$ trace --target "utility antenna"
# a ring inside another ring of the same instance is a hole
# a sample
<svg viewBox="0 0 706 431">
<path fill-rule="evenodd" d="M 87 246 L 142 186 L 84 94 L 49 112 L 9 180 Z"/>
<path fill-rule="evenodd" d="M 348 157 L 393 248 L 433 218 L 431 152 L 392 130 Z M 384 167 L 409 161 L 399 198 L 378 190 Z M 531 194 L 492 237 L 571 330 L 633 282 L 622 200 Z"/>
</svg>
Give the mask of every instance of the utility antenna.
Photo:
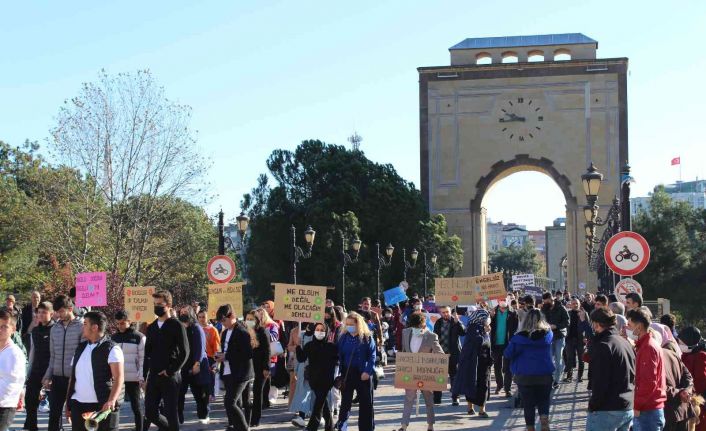
<svg viewBox="0 0 706 431">
<path fill-rule="evenodd" d="M 353 151 L 359 151 L 360 149 L 360 145 L 363 139 L 363 138 L 354 131 L 354 133 L 349 137 L 346 139 L 351 143 Z"/>
</svg>

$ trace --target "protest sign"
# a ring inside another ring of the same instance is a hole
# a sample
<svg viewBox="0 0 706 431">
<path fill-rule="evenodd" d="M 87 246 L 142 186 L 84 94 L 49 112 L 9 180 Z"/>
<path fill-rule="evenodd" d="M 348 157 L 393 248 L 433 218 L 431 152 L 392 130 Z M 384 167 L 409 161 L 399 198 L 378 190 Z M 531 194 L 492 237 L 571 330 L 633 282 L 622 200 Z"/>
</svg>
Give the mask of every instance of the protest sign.
<svg viewBox="0 0 706 431">
<path fill-rule="evenodd" d="M 106 276 L 106 272 L 92 272 L 90 273 L 78 273 L 76 276 L 76 307 L 107 306 Z"/>
<path fill-rule="evenodd" d="M 304 322 L 324 322 L 324 312 L 327 288 L 322 286 L 315 286 L 284 284 L 275 283 L 275 315 L 278 320 Z"/>
<path fill-rule="evenodd" d="M 447 391 L 447 386 L 449 355 L 433 353 L 412 353 L 398 352 L 395 358 L 395 374 L 394 387 L 400 389 L 420 389 L 432 391 Z"/>
<path fill-rule="evenodd" d="M 389 307 L 397 304 L 404 301 L 409 300 L 405 292 L 401 286 L 397 286 L 383 292 L 384 295 L 385 305 Z"/>
<path fill-rule="evenodd" d="M 223 283 L 208 285 L 208 319 L 216 319 L 216 315 L 218 308 L 222 305 L 229 304 L 231 305 L 236 316 L 239 318 L 243 316 L 243 282 L 237 283 Z"/>
<path fill-rule="evenodd" d="M 124 307 L 131 322 L 151 322 L 156 319 L 156 317 L 153 311 L 154 307 L 154 299 L 152 295 L 155 291 L 155 287 L 126 287 L 124 291 Z"/>
<path fill-rule="evenodd" d="M 460 278 L 435 278 L 435 291 L 436 303 L 445 305 L 454 306 L 464 304 L 474 304 L 480 301 L 496 300 L 506 298 L 507 292 L 504 285 L 503 273 L 494 273 L 489 275 Z"/>
<path fill-rule="evenodd" d="M 512 290 L 515 291 L 520 290 L 526 286 L 535 286 L 535 278 L 534 274 L 519 274 L 512 276 Z"/>
<path fill-rule="evenodd" d="M 541 288 L 537 286 L 524 286 L 524 291 L 526 295 L 531 295 L 536 299 L 537 299 L 541 300 L 542 298 L 543 293 Z"/>
</svg>

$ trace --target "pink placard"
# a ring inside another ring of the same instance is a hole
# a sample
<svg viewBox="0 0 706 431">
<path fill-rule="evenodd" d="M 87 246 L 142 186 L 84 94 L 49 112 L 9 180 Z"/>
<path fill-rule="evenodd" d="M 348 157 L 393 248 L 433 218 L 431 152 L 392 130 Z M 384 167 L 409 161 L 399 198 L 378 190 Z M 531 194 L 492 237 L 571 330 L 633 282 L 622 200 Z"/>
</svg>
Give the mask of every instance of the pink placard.
<svg viewBox="0 0 706 431">
<path fill-rule="evenodd" d="M 106 276 L 106 272 L 93 272 L 91 273 L 78 273 L 76 276 L 76 306 L 80 307 L 89 306 L 107 306 Z"/>
</svg>

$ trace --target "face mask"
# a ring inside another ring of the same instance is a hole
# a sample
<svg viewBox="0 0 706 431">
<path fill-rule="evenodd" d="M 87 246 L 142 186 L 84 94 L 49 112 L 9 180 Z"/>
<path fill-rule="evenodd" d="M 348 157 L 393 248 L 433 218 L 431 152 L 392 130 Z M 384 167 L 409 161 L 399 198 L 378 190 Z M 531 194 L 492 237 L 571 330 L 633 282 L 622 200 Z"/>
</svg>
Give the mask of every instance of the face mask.
<svg viewBox="0 0 706 431">
<path fill-rule="evenodd" d="M 626 334 L 628 338 L 634 341 L 637 341 L 639 337 L 638 336 L 634 334 L 633 330 L 627 329 L 626 330 Z"/>
<path fill-rule="evenodd" d="M 415 305 L 413 308 L 415 309 L 413 310 L 419 311 L 423 308 L 422 307 L 420 304 Z"/>
<path fill-rule="evenodd" d="M 690 353 L 692 352 L 692 348 L 689 347 L 684 344 L 680 343 L 679 344 L 680 350 L 684 353 Z"/>
<path fill-rule="evenodd" d="M 154 314 L 158 316 L 158 317 L 162 317 L 166 312 L 166 310 L 164 306 L 156 305 L 154 307 Z"/>
<path fill-rule="evenodd" d="M 253 329 L 255 327 L 256 323 L 254 320 L 247 320 L 246 319 L 245 324 L 248 328 Z"/>
<path fill-rule="evenodd" d="M 505 301 L 501 301 L 500 300 L 499 305 L 502 308 L 506 308 L 507 306 L 507 302 Z"/>
<path fill-rule="evenodd" d="M 314 333 L 314 337 L 318 340 L 323 340 L 326 334 L 325 332 L 319 331 L 315 331 Z"/>
<path fill-rule="evenodd" d="M 393 316 L 392 315 L 388 313 L 384 315 L 384 318 L 389 319 Z"/>
<path fill-rule="evenodd" d="M 423 334 L 424 330 L 424 328 L 412 328 L 413 335 L 416 336 L 420 336 Z"/>
<path fill-rule="evenodd" d="M 356 326 L 347 326 L 346 328 L 348 332 L 348 333 L 352 334 L 356 332 L 357 328 Z"/>
<path fill-rule="evenodd" d="M 188 315 L 180 315 L 178 320 L 183 323 L 188 323 L 190 320 Z"/>
<path fill-rule="evenodd" d="M 435 300 L 429 300 L 428 303 L 431 304 L 435 304 Z"/>
</svg>

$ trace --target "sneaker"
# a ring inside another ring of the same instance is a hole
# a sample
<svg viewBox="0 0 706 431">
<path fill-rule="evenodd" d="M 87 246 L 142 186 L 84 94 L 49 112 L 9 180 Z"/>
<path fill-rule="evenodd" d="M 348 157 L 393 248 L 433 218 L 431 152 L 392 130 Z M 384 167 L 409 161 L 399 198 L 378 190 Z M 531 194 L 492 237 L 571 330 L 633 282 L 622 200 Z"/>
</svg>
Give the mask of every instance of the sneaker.
<svg viewBox="0 0 706 431">
<path fill-rule="evenodd" d="M 453 399 L 451 405 L 454 406 L 458 406 L 460 405 L 458 399 Z"/>
<path fill-rule="evenodd" d="M 204 425 L 208 425 L 210 422 L 210 417 L 207 417 L 203 419 L 199 419 L 200 424 Z"/>
<path fill-rule="evenodd" d="M 300 416 L 296 416 L 296 417 L 292 419 L 291 423 L 296 426 L 300 428 L 304 428 L 306 425 L 306 421 Z"/>
<path fill-rule="evenodd" d="M 48 413 L 50 410 L 50 408 L 48 400 L 45 399 L 41 401 L 38 407 L 38 411 L 44 413 Z"/>
</svg>

